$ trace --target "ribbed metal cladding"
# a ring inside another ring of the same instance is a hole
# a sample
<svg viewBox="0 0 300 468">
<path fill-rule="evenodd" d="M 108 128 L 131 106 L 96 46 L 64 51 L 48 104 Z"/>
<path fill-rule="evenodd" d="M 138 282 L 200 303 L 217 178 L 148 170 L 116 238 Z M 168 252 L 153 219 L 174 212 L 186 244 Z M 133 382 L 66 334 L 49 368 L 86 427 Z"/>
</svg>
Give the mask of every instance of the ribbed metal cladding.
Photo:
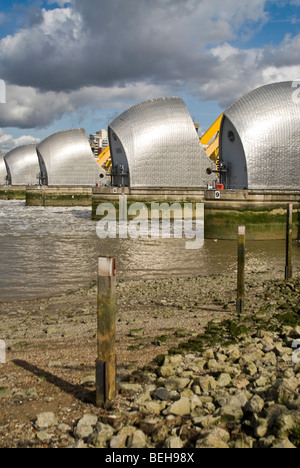
<svg viewBox="0 0 300 468">
<path fill-rule="evenodd" d="M 4 157 L 6 153 L 2 153 L 4 154 L 0 154 L 0 186 L 3 185 L 5 185 L 6 181 L 7 172 L 6 167 L 4 160 Z"/>
<path fill-rule="evenodd" d="M 114 171 L 120 171 L 120 166 L 124 166 L 124 170 L 129 175 L 125 177 L 115 177 L 115 185 L 122 185 L 123 181 L 133 188 L 179 188 L 184 187 L 203 188 L 215 181 L 215 176 L 206 174 L 208 168 L 214 168 L 213 164 L 206 154 L 200 143 L 191 117 L 182 99 L 176 97 L 172 98 L 163 98 L 144 102 L 131 108 L 115 119 L 109 126 L 109 137 Z"/>
<path fill-rule="evenodd" d="M 92 186 L 105 180 L 105 173 L 96 161 L 91 150 L 86 133 L 84 129 L 74 129 L 60 132 L 50 136 L 37 145 L 37 149 L 41 170 L 44 174 L 44 182 L 50 186 Z"/>
<path fill-rule="evenodd" d="M 233 154 L 235 144 L 240 145 L 240 154 L 236 158 L 236 164 L 239 164 L 238 158 L 244 158 L 245 164 L 247 187 L 238 187 L 238 170 L 235 175 L 236 181 L 231 188 L 238 188 L 280 190 L 300 190 L 300 103 L 294 102 L 293 97 L 296 91 L 291 82 L 280 82 L 261 87 L 240 98 L 225 111 L 221 131 L 221 157 L 226 164 L 229 162 L 229 181 L 231 171 L 233 175 L 235 171 Z M 228 144 L 228 139 L 233 141 Z"/>
<path fill-rule="evenodd" d="M 40 170 L 39 165 L 35 144 L 31 144 L 18 147 L 12 150 L 5 155 L 4 159 L 9 177 L 11 185 L 34 185 L 39 183 L 38 175 Z"/>
</svg>

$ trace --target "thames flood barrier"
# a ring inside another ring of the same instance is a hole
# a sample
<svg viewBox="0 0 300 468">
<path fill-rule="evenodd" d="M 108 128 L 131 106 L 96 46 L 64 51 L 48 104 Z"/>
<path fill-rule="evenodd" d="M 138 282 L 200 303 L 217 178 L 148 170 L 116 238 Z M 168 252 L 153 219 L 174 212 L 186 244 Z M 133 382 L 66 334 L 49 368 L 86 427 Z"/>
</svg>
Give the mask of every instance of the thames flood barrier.
<svg viewBox="0 0 300 468">
<path fill-rule="evenodd" d="M 115 346 L 116 324 L 116 258 L 98 257 L 98 295 L 97 326 L 97 342 L 98 356 L 96 362 L 96 406 L 101 407 L 107 402 L 112 400 L 115 396 L 116 392 L 116 355 Z"/>
</svg>

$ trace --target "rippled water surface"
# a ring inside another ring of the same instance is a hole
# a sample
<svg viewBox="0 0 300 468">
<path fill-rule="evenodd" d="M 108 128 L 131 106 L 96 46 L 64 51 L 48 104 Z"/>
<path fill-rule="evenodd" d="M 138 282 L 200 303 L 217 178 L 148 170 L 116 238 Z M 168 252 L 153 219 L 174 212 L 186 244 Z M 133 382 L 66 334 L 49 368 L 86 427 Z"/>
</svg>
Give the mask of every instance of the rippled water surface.
<svg viewBox="0 0 300 468">
<path fill-rule="evenodd" d="M 232 241 L 206 241 L 202 250 L 185 250 L 185 239 L 134 240 L 130 239 L 112 239 L 100 240 L 96 234 L 96 222 L 91 220 L 91 210 L 86 208 L 44 208 L 26 207 L 24 202 L 0 201 L 0 301 L 18 299 L 25 299 L 46 296 L 85 286 L 96 280 L 97 257 L 109 255 L 118 257 L 118 275 L 123 278 L 150 278 L 172 276 L 206 275 L 233 272 L 236 268 L 236 243 Z M 285 242 L 247 242 L 247 269 L 253 271 L 284 271 L 285 259 Z M 295 243 L 293 250 L 294 271 L 300 271 L 300 243 Z"/>
</svg>

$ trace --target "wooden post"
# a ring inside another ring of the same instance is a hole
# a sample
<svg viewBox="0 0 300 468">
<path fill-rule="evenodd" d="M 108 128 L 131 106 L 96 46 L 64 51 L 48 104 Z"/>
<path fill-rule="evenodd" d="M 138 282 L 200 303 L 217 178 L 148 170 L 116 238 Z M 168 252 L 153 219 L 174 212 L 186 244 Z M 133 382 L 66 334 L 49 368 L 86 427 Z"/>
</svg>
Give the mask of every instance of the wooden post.
<svg viewBox="0 0 300 468">
<path fill-rule="evenodd" d="M 244 309 L 245 289 L 245 252 L 246 254 L 245 244 L 246 230 L 244 226 L 240 226 L 238 229 L 238 267 L 237 290 L 237 313 L 242 314 Z"/>
<path fill-rule="evenodd" d="M 287 208 L 287 218 L 286 239 L 286 261 L 285 276 L 285 280 L 287 281 L 292 278 L 292 239 L 293 217 L 293 205 L 289 204 Z"/>
<path fill-rule="evenodd" d="M 116 359 L 115 344 L 116 322 L 116 258 L 105 258 L 99 257 L 98 262 L 98 316 L 97 337 L 98 357 L 96 361 L 96 404 L 98 408 L 115 397 L 116 389 Z"/>
</svg>

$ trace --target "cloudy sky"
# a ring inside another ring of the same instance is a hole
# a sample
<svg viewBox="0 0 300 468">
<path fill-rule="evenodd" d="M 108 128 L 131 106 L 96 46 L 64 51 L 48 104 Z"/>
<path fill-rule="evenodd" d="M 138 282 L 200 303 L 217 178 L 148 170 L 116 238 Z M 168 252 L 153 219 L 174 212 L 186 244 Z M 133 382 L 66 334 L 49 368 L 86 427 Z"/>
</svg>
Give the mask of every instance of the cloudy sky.
<svg viewBox="0 0 300 468">
<path fill-rule="evenodd" d="M 38 141 L 57 131 L 71 128 L 84 127 L 88 134 L 107 127 L 110 121 L 128 107 L 148 99 L 170 96 L 182 96 L 193 118 L 199 122 L 202 130 L 208 128 L 221 112 L 237 98 L 254 88 L 269 82 L 300 79 L 300 0 L 72 0 L 68 3 L 61 0 L 23 0 L 7 1 L 0 0 L 0 78 L 6 83 L 6 104 L 0 104 L 0 152 L 19 145 Z"/>
</svg>

